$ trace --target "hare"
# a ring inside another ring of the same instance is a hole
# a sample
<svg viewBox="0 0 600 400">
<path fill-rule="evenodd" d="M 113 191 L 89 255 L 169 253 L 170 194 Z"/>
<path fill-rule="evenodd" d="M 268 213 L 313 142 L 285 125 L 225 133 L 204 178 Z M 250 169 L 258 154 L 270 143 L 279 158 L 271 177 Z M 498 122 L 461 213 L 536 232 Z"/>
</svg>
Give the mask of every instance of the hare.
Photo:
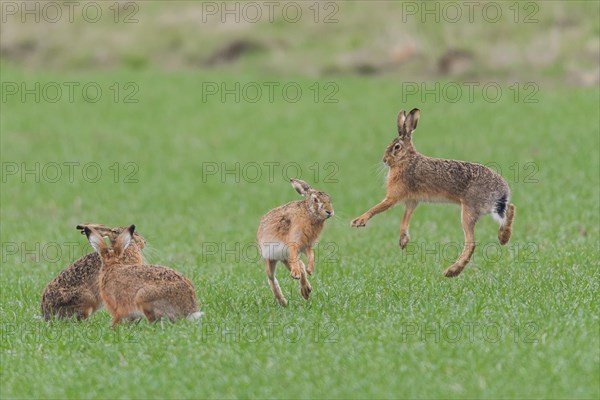
<svg viewBox="0 0 600 400">
<path fill-rule="evenodd" d="M 455 277 L 461 273 L 470 260 L 475 248 L 474 229 L 479 218 L 489 213 L 500 225 L 498 236 L 500 244 L 505 245 L 510 239 L 515 211 L 515 206 L 509 202 L 511 193 L 507 183 L 502 177 L 483 165 L 468 162 L 427 157 L 417 152 L 412 142 L 412 134 L 416 128 L 419 120 L 420 110 L 415 108 L 407 116 L 402 109 L 398 115 L 397 124 L 399 136 L 388 146 L 384 154 L 383 161 L 388 169 L 387 184 L 387 191 L 385 199 L 351 222 L 352 227 L 364 227 L 369 219 L 400 202 L 405 202 L 405 211 L 400 226 L 400 236 L 399 245 L 403 250 L 409 241 L 409 225 L 411 217 L 419 202 L 447 202 L 460 204 L 462 208 L 462 222 L 465 238 L 464 248 L 456 262 L 444 271 L 445 277 Z"/>
<path fill-rule="evenodd" d="M 276 266 L 278 261 L 282 261 L 291 273 L 292 278 L 300 280 L 300 290 L 303 297 L 308 300 L 312 289 L 305 273 L 314 274 L 314 253 L 313 246 L 318 239 L 323 228 L 325 220 L 333 216 L 334 212 L 330 198 L 326 193 L 313 189 L 304 181 L 297 179 L 290 179 L 291 185 L 306 200 L 293 201 L 271 210 L 261 218 L 257 234 L 257 240 L 261 255 L 265 262 L 268 282 L 278 302 L 283 306 L 287 306 L 287 300 L 283 295 L 275 275 Z M 308 259 L 308 268 L 300 259 L 300 253 L 304 253 Z"/>
<path fill-rule="evenodd" d="M 99 290 L 99 277 L 101 265 L 101 258 L 95 251 L 80 258 L 63 271 L 45 287 L 42 295 L 41 308 L 43 316 L 47 321 L 53 316 L 60 318 L 70 318 L 74 316 L 79 320 L 86 319 L 103 305 Z M 123 255 L 126 260 L 127 264 L 139 264 L 143 263 L 141 252 L 145 245 L 144 238 L 136 232 L 132 242 Z M 125 228 L 109 228 L 103 225 L 95 224 L 81 224 L 76 227 L 83 235 L 85 227 L 92 227 L 100 234 L 109 238 L 112 243 Z"/>
<path fill-rule="evenodd" d="M 103 304 L 112 315 L 112 325 L 113 329 L 122 319 L 134 319 L 143 315 L 151 322 L 164 318 L 172 321 L 179 318 L 186 318 L 192 320 L 200 318 L 202 314 L 198 309 L 196 294 L 192 282 L 180 273 L 170 268 L 162 266 L 135 264 L 129 264 L 125 252 L 131 244 L 135 229 L 135 225 L 131 225 L 119 235 L 109 248 L 101 235 L 92 228 L 85 226 L 84 231 L 91 245 L 100 256 L 102 263 L 99 279 L 99 289 Z"/>
</svg>

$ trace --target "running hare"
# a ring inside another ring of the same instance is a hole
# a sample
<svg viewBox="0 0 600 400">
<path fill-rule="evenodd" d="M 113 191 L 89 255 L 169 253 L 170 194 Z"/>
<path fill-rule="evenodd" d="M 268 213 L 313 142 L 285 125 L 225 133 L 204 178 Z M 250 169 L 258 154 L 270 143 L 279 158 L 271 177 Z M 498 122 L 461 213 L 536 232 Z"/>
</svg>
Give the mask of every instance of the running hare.
<svg viewBox="0 0 600 400">
<path fill-rule="evenodd" d="M 290 202 L 272 210 L 262 217 L 257 234 L 257 239 L 262 258 L 265 260 L 268 282 L 278 302 L 283 306 L 287 305 L 287 301 L 283 295 L 275 275 L 276 265 L 279 260 L 290 270 L 292 278 L 300 280 L 300 288 L 303 298 L 308 299 L 312 290 L 311 286 L 307 279 L 306 273 L 312 275 L 314 271 L 314 253 L 313 246 L 318 239 L 323 228 L 325 220 L 333 216 L 334 212 L 330 198 L 326 193 L 313 189 L 304 181 L 297 179 L 291 179 L 291 184 L 298 193 L 306 198 L 302 200 Z M 308 259 L 308 268 L 300 259 L 300 253 L 304 253 Z"/>
<path fill-rule="evenodd" d="M 510 190 L 505 180 L 499 175 L 483 165 L 461 161 L 431 158 L 417 152 L 412 142 L 412 134 L 417 126 L 421 111 L 415 108 L 407 115 L 401 109 L 397 122 L 399 136 L 386 149 L 383 160 L 388 169 L 387 184 L 387 193 L 384 200 L 351 222 L 353 227 L 364 227 L 369 219 L 400 202 L 405 202 L 405 210 L 400 227 L 400 246 L 403 250 L 409 241 L 409 225 L 410 219 L 419 202 L 448 202 L 460 204 L 462 208 L 462 222 L 465 238 L 464 248 L 457 261 L 443 272 L 446 277 L 458 276 L 469 262 L 475 248 L 474 227 L 480 217 L 489 213 L 501 224 L 497 237 L 503 246 L 510 240 L 515 212 L 515 206 L 510 202 Z"/>
<path fill-rule="evenodd" d="M 184 276 L 173 269 L 162 266 L 130 264 L 124 254 L 132 242 L 135 226 L 131 225 L 118 236 L 110 248 L 106 244 L 102 236 L 96 232 L 93 228 L 85 227 L 85 233 L 90 243 L 99 255 L 102 261 L 99 288 L 103 303 L 107 310 L 113 315 L 112 324 L 113 328 L 123 319 L 133 319 L 143 315 L 151 322 L 163 318 L 174 320 L 179 318 L 196 319 L 203 315 L 198 310 L 196 294 L 192 283 Z"/>
<path fill-rule="evenodd" d="M 95 251 L 80 258 L 64 270 L 44 288 L 42 296 L 41 307 L 43 316 L 47 321 L 53 316 L 60 318 L 68 318 L 75 316 L 79 321 L 87 318 L 102 306 L 102 302 L 99 290 L 99 277 L 101 265 L 101 258 Z M 133 241 L 124 254 L 127 264 L 139 264 L 143 262 L 141 251 L 145 245 L 144 238 L 136 232 L 133 237 Z M 85 226 L 93 228 L 101 235 L 114 242 L 119 234 L 127 228 L 109 228 L 103 225 L 95 224 L 81 224 L 76 227 L 84 234 Z"/>
</svg>

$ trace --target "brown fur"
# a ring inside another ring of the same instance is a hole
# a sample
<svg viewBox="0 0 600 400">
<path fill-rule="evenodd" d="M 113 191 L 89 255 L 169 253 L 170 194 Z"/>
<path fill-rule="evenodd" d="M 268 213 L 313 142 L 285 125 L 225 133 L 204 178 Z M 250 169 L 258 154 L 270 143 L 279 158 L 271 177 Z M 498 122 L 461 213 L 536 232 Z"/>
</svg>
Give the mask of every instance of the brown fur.
<svg viewBox="0 0 600 400">
<path fill-rule="evenodd" d="M 45 287 L 42 295 L 41 308 L 44 317 L 47 321 L 53 316 L 61 319 L 75 317 L 79 320 L 86 319 L 103 305 L 99 289 L 99 278 L 101 266 L 101 260 L 98 253 L 94 252 L 86 255 L 77 260 L 63 271 Z M 136 232 L 132 242 L 123 255 L 129 264 L 139 264 L 143 263 L 141 251 L 145 245 L 144 238 Z M 112 243 L 125 228 L 123 227 L 111 228 L 97 224 L 81 224 L 76 227 L 83 233 L 86 226 L 93 227 L 103 236 L 107 236 Z"/>
<path fill-rule="evenodd" d="M 501 219 L 496 208 L 504 208 L 504 217 L 498 235 L 501 245 L 508 243 L 512 230 L 512 224 L 515 212 L 515 206 L 509 202 L 510 190 L 505 180 L 492 170 L 482 165 L 468 162 L 427 157 L 417 152 L 412 142 L 412 134 L 417 126 L 420 114 L 419 109 L 414 109 L 407 115 L 401 110 L 397 122 L 399 135 L 386 149 L 383 160 L 389 170 L 387 181 L 387 194 L 383 201 L 373 207 L 365 213 L 352 221 L 352 227 L 363 227 L 373 216 L 386 210 L 400 202 L 404 202 L 406 206 L 400 229 L 400 246 L 403 250 L 409 241 L 408 229 L 411 217 L 419 202 L 447 202 L 459 204 L 462 208 L 462 223 L 465 236 L 465 245 L 462 253 L 456 262 L 444 271 L 444 276 L 451 277 L 459 275 L 470 260 L 475 248 L 474 227 L 480 217 L 493 212 Z"/>
<path fill-rule="evenodd" d="M 314 253 L 313 246 L 318 239 L 324 226 L 325 220 L 331 217 L 334 213 L 330 198 L 326 193 L 318 191 L 312 188 L 304 181 L 292 179 L 291 184 L 306 200 L 293 201 L 272 210 L 262 217 L 257 234 L 257 241 L 266 265 L 266 270 L 269 285 L 279 303 L 284 306 L 288 305 L 275 276 L 276 262 L 281 261 L 290 271 L 292 278 L 300 280 L 300 292 L 305 299 L 309 298 L 312 288 L 305 274 L 313 275 L 314 271 Z M 301 252 L 307 257 L 308 267 L 300 260 Z"/>
<path fill-rule="evenodd" d="M 143 315 L 151 322 L 164 318 L 171 320 L 186 318 L 194 319 L 202 315 L 198 311 L 198 304 L 194 287 L 191 281 L 177 271 L 167 267 L 154 265 L 128 264 L 124 254 L 131 242 L 131 238 L 136 226 L 132 225 L 119 235 L 109 249 L 100 235 L 92 228 L 85 227 L 85 232 L 91 244 L 101 257 L 102 263 L 99 280 L 100 295 L 105 306 L 113 317 L 112 326 L 114 327 L 123 319 L 136 318 Z"/>
<path fill-rule="evenodd" d="M 514 218 L 515 211 L 515 207 L 512 203 L 508 205 L 507 211 L 507 221 L 511 222 L 503 225 L 502 225 L 498 233 L 498 238 L 501 245 L 507 244 L 511 236 L 512 232 L 512 222 Z"/>
</svg>

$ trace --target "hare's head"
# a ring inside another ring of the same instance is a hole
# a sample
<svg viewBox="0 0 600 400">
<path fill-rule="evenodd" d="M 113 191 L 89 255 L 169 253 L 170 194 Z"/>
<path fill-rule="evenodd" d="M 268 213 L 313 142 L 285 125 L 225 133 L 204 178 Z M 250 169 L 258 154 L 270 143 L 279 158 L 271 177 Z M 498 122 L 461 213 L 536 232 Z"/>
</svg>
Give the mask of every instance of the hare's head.
<svg viewBox="0 0 600 400">
<path fill-rule="evenodd" d="M 306 198 L 307 209 L 311 217 L 321 220 L 327 219 L 334 215 L 334 211 L 332 206 L 330 197 L 324 192 L 314 189 L 304 181 L 297 179 L 291 179 L 290 181 L 295 190 L 301 195 Z"/>
<path fill-rule="evenodd" d="M 110 228 L 104 225 L 100 224 L 79 224 L 76 228 L 81 231 L 81 234 L 85 234 L 85 228 L 87 227 L 92 229 L 102 236 L 108 238 L 110 242 L 114 244 L 117 238 L 121 233 L 130 227 L 120 227 Z M 145 246 L 145 239 L 137 231 L 133 233 L 132 240 L 137 246 L 139 250 L 143 250 Z"/>
<path fill-rule="evenodd" d="M 415 108 L 406 116 L 404 110 L 401 110 L 398 116 L 397 124 L 398 130 L 398 135 L 387 148 L 384 154 L 383 161 L 388 168 L 398 164 L 407 154 L 415 152 L 412 142 L 412 134 L 417 126 L 420 114 L 420 109 Z"/>
<path fill-rule="evenodd" d="M 111 239 L 111 246 L 108 247 L 103 236 L 94 229 L 89 226 L 84 226 L 84 231 L 91 245 L 100 256 L 104 265 L 118 264 L 121 260 L 125 251 L 132 241 L 135 229 L 135 225 L 131 225 L 119 234 L 113 242 Z"/>
<path fill-rule="evenodd" d="M 114 244 L 119 235 L 128 230 L 131 227 L 115 227 L 117 228 L 112 228 L 110 233 L 108 236 L 111 242 L 114 246 Z M 132 240 L 137 246 L 139 250 L 143 250 L 145 246 L 145 240 L 142 235 L 141 235 L 135 230 L 132 235 Z"/>
</svg>

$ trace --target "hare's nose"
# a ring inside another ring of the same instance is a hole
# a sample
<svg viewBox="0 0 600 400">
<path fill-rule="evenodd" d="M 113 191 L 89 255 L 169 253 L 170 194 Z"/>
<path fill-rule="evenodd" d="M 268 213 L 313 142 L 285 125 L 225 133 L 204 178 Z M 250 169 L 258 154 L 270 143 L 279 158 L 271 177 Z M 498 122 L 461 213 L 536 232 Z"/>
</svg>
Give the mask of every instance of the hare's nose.
<svg viewBox="0 0 600 400">
<path fill-rule="evenodd" d="M 334 213 L 332 211 L 326 211 L 327 217 L 329 217 Z"/>
</svg>

